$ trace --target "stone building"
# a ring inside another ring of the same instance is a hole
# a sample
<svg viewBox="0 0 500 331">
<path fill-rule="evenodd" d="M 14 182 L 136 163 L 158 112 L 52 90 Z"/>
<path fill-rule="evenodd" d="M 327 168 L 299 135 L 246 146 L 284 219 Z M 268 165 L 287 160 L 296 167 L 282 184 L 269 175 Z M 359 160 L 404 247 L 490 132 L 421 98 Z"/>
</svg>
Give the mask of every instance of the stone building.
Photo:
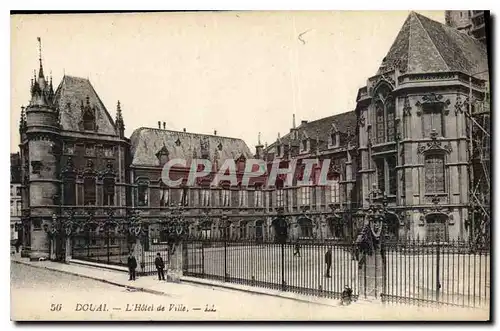
<svg viewBox="0 0 500 331">
<path fill-rule="evenodd" d="M 456 29 L 456 16 L 448 14 L 448 26 L 411 12 L 375 74 L 359 89 L 354 110 L 297 125 L 294 118 L 290 131 L 265 148 L 259 140 L 255 156 L 241 139 L 169 130 L 159 122 L 157 128 L 137 128 L 129 138 L 125 137 L 121 106 L 118 101 L 114 120 L 87 79 L 65 76 L 54 92 L 51 79 L 45 77 L 41 61 L 38 73 L 32 80 L 30 105 L 22 109 L 20 124 L 20 143 L 23 240 L 26 251 L 33 256 L 69 257 L 71 253 L 99 256 L 105 246 L 107 256 L 127 254 L 130 244 L 125 237 L 115 231 L 110 234 L 108 225 L 130 220 L 132 213 L 149 224 L 145 248 L 165 243 L 165 233 L 160 223 L 180 211 L 190 223 L 189 232 L 214 239 L 223 237 L 238 240 L 272 240 L 284 228 L 280 220 L 285 219 L 286 236 L 293 241 L 354 239 L 373 203 L 385 200 L 389 209 L 388 235 L 394 239 L 426 239 L 430 241 L 468 238 L 471 230 L 471 180 L 471 170 L 485 188 L 490 179 L 478 173 L 484 168 L 484 152 L 476 166 L 471 166 L 476 146 L 473 117 L 480 113 L 489 131 L 489 109 L 483 101 L 488 99 L 488 64 L 486 44 Z M 183 179 L 181 187 L 166 187 L 161 179 L 163 164 L 174 158 L 211 160 L 211 174 L 191 187 L 184 182 L 189 167 L 177 167 L 171 174 Z M 253 157 L 267 161 L 267 172 L 245 186 L 241 184 L 245 161 Z M 209 182 L 227 159 L 235 160 L 238 172 L 236 184 L 224 182 L 213 188 Z M 281 169 L 297 163 L 291 184 L 282 176 L 271 186 L 266 185 L 271 165 L 278 160 Z M 58 228 L 58 221 L 70 219 L 85 226 L 85 232 L 71 235 L 71 240 L 62 240 L 64 229 Z M 307 160 L 317 161 L 312 169 L 311 183 L 301 185 Z M 328 163 L 328 185 L 318 184 L 321 166 Z M 482 211 L 490 199 L 483 193 Z M 478 144 L 488 151 L 487 138 Z"/>
<path fill-rule="evenodd" d="M 335 191 L 335 187 L 276 187 L 270 192 L 271 210 L 283 206 L 291 224 L 289 235 L 294 238 L 317 238 L 350 237 L 358 231 L 371 205 L 385 199 L 389 209 L 387 235 L 394 239 L 424 239 L 430 241 L 468 238 L 470 229 L 470 171 L 471 159 L 469 142 L 473 125 L 466 116 L 479 112 L 487 95 L 488 73 L 487 51 L 484 44 L 452 27 L 444 25 L 412 12 L 405 22 L 375 75 L 367 79 L 367 84 L 358 91 L 356 111 L 332 116 L 309 123 L 305 121 L 266 149 L 269 161 L 279 156 L 285 160 L 306 158 L 331 159 L 336 167 L 340 195 L 337 200 L 329 200 L 335 195 L 328 195 L 328 190 Z M 454 27 L 461 27 L 458 14 L 453 12 Z M 336 132 L 340 135 L 340 142 L 331 136 Z M 489 114 L 485 126 L 489 131 Z M 340 143 L 334 147 L 331 142 Z"/>
<path fill-rule="evenodd" d="M 276 218 L 278 214 L 285 217 L 288 223 L 288 236 L 294 240 L 325 239 L 343 239 L 354 236 L 354 228 L 348 226 L 351 222 L 349 212 L 357 207 L 356 188 L 357 119 L 355 111 L 351 111 L 310 122 L 303 120 L 299 126 L 295 126 L 295 114 L 290 132 L 282 137 L 278 136 L 277 140 L 265 149 L 265 158 L 270 164 L 275 160 L 280 160 L 280 168 L 288 168 L 294 160 L 297 164 L 293 180 L 289 186 L 285 177 L 278 178 L 275 184 L 267 189 L 266 196 L 266 209 L 269 213 L 268 224 L 271 228 L 271 233 L 277 230 Z M 300 184 L 304 176 L 305 164 L 304 160 L 314 160 L 315 164 L 312 169 L 310 186 Z M 322 166 L 328 166 L 327 180 L 331 181 L 329 185 L 320 185 L 319 178 Z"/>
</svg>

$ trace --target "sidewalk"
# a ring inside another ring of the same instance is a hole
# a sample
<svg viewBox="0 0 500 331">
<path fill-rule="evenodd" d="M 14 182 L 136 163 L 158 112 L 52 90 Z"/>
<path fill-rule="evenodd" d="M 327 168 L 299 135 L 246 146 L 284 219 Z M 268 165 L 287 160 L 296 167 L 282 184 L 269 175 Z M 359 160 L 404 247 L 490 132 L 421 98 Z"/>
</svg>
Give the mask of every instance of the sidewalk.
<svg viewBox="0 0 500 331">
<path fill-rule="evenodd" d="M 383 304 L 378 300 L 371 301 L 365 300 L 359 300 L 349 306 L 339 306 L 339 300 L 297 294 L 236 284 L 223 283 L 209 280 L 182 276 L 181 283 L 159 282 L 155 276 L 146 276 L 138 277 L 136 281 L 128 281 L 128 276 L 124 267 L 113 267 L 113 270 L 101 268 L 99 264 L 80 261 L 74 263 L 66 264 L 48 261 L 37 261 L 33 262 L 17 257 L 12 257 L 11 262 L 78 276 L 126 288 L 135 291 L 140 291 L 174 299 L 182 299 L 191 296 L 195 293 L 208 296 L 216 294 L 212 291 L 225 291 L 227 295 L 234 296 L 235 304 L 244 304 L 239 300 L 247 300 L 254 295 L 265 307 L 267 298 L 258 299 L 261 295 L 268 296 L 270 300 L 284 300 L 292 304 L 294 300 L 299 305 L 309 304 L 311 309 L 319 311 L 331 312 L 333 319 L 366 320 L 418 320 L 422 319 L 431 320 L 449 319 L 474 320 L 488 320 L 488 310 L 480 309 L 470 309 L 451 307 L 438 308 L 434 307 L 421 307 L 398 304 Z M 240 296 L 244 291 L 247 296 Z"/>
</svg>

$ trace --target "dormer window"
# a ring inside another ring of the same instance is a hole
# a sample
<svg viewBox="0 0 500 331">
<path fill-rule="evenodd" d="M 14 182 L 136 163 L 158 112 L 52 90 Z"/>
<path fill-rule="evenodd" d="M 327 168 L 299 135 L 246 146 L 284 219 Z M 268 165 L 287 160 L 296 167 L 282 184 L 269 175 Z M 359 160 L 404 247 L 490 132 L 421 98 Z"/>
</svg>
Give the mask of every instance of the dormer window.
<svg viewBox="0 0 500 331">
<path fill-rule="evenodd" d="M 282 147 L 281 145 L 277 145 L 276 149 L 276 153 L 279 158 L 282 154 Z"/>
<path fill-rule="evenodd" d="M 302 151 L 304 151 L 304 152 L 308 150 L 308 139 L 303 139 L 302 142 Z"/>
<path fill-rule="evenodd" d="M 332 123 L 332 126 L 330 131 L 329 140 L 329 148 L 332 148 L 339 147 L 340 143 L 340 134 L 338 130 L 335 125 L 335 124 Z"/>
<path fill-rule="evenodd" d="M 84 113 L 83 118 L 83 126 L 85 131 L 94 131 L 95 129 L 95 119 L 93 115 L 90 110 L 88 110 Z"/>
<path fill-rule="evenodd" d="M 161 150 L 157 152 L 156 156 L 158 159 L 161 166 L 163 166 L 166 162 L 167 164 L 169 154 L 168 151 L 164 145 Z"/>
</svg>

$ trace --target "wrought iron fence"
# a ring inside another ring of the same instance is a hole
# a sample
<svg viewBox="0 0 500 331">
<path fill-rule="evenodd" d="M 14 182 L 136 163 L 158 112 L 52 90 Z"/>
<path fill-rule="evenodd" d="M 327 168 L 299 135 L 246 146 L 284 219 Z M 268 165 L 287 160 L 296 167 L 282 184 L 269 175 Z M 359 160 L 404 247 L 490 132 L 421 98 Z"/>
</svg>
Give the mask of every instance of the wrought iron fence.
<svg viewBox="0 0 500 331">
<path fill-rule="evenodd" d="M 335 298 L 339 298 L 346 284 L 353 289 L 354 297 L 357 298 L 359 291 L 358 263 L 354 256 L 351 243 L 302 243 L 297 247 L 297 243 L 286 243 L 243 241 L 215 240 L 189 240 L 184 243 L 186 252 L 186 261 L 184 267 L 184 275 L 234 283 L 318 296 Z M 331 251 L 332 261 L 329 274 L 325 258 L 325 254 L 330 247 Z"/>
<path fill-rule="evenodd" d="M 346 242 L 313 242 L 301 243 L 297 249 L 296 243 L 257 242 L 243 241 L 190 239 L 184 242 L 185 256 L 184 275 L 221 281 L 318 296 L 334 298 L 340 298 L 345 285 L 352 288 L 355 298 L 374 296 L 385 302 L 405 302 L 419 304 L 431 303 L 467 306 L 490 305 L 490 254 L 488 250 L 473 250 L 466 242 L 431 243 L 420 241 L 384 243 L 381 250 L 377 252 L 378 258 L 363 256 L 354 244 Z M 331 248 L 332 263 L 330 269 L 331 278 L 327 276 L 327 266 L 324 254 Z"/>
<path fill-rule="evenodd" d="M 490 252 L 486 249 L 471 248 L 468 243 L 460 241 L 453 241 L 446 243 L 433 243 L 412 241 L 404 243 L 384 243 L 383 248 L 384 263 L 383 278 L 383 289 L 381 295 L 381 299 L 386 302 L 406 302 L 419 304 L 432 303 L 439 303 L 451 305 L 476 307 L 490 305 Z"/>
</svg>

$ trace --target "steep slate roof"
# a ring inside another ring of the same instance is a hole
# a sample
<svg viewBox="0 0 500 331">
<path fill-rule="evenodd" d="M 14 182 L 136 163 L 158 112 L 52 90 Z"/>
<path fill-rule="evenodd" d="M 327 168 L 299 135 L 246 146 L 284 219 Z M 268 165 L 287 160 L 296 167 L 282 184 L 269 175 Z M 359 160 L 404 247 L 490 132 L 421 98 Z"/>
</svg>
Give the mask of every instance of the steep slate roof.
<svg viewBox="0 0 500 331">
<path fill-rule="evenodd" d="M 384 73 L 383 67 L 393 67 L 400 61 L 403 72 L 410 73 L 442 72 L 459 71 L 470 74 L 475 74 L 488 69 L 487 49 L 483 43 L 459 31 L 414 12 L 411 12 L 405 22 L 381 65 L 378 74 Z M 478 78 L 487 77 L 487 73 L 477 76 Z"/>
<path fill-rule="evenodd" d="M 160 164 L 157 153 L 165 147 L 168 153 L 168 159 L 178 158 L 185 159 L 188 165 L 193 158 L 202 158 L 202 144 L 207 144 L 208 157 L 210 161 L 218 160 L 220 163 L 227 159 L 236 159 L 243 155 L 246 159 L 254 157 L 244 141 L 240 139 L 210 135 L 191 133 L 142 127 L 134 131 L 130 139 L 131 143 L 132 165 L 141 166 L 159 166 Z M 218 149 L 220 144 L 221 150 Z"/>
<path fill-rule="evenodd" d="M 61 122 L 63 130 L 80 131 L 79 124 L 82 119 L 81 102 L 85 102 L 88 95 L 90 106 L 96 108 L 96 124 L 98 128 L 97 132 L 110 135 L 116 135 L 114 123 L 111 117 L 88 79 L 70 76 L 65 75 L 58 87 L 55 94 L 55 104 L 58 106 L 61 113 Z M 68 108 L 68 102 L 70 105 Z"/>
<path fill-rule="evenodd" d="M 299 140 L 292 140 L 291 145 L 297 147 L 304 131 L 309 138 L 315 140 L 319 133 L 320 149 L 326 148 L 333 124 L 335 124 L 336 129 L 340 132 L 345 134 L 350 128 L 351 133 L 355 135 L 357 123 L 357 119 L 355 111 L 350 111 L 334 115 L 305 123 L 304 123 L 297 127 Z M 293 136 L 289 133 L 282 137 L 281 140 L 284 145 L 288 145 Z M 269 148 L 276 145 L 276 141 L 268 147 Z"/>
</svg>

